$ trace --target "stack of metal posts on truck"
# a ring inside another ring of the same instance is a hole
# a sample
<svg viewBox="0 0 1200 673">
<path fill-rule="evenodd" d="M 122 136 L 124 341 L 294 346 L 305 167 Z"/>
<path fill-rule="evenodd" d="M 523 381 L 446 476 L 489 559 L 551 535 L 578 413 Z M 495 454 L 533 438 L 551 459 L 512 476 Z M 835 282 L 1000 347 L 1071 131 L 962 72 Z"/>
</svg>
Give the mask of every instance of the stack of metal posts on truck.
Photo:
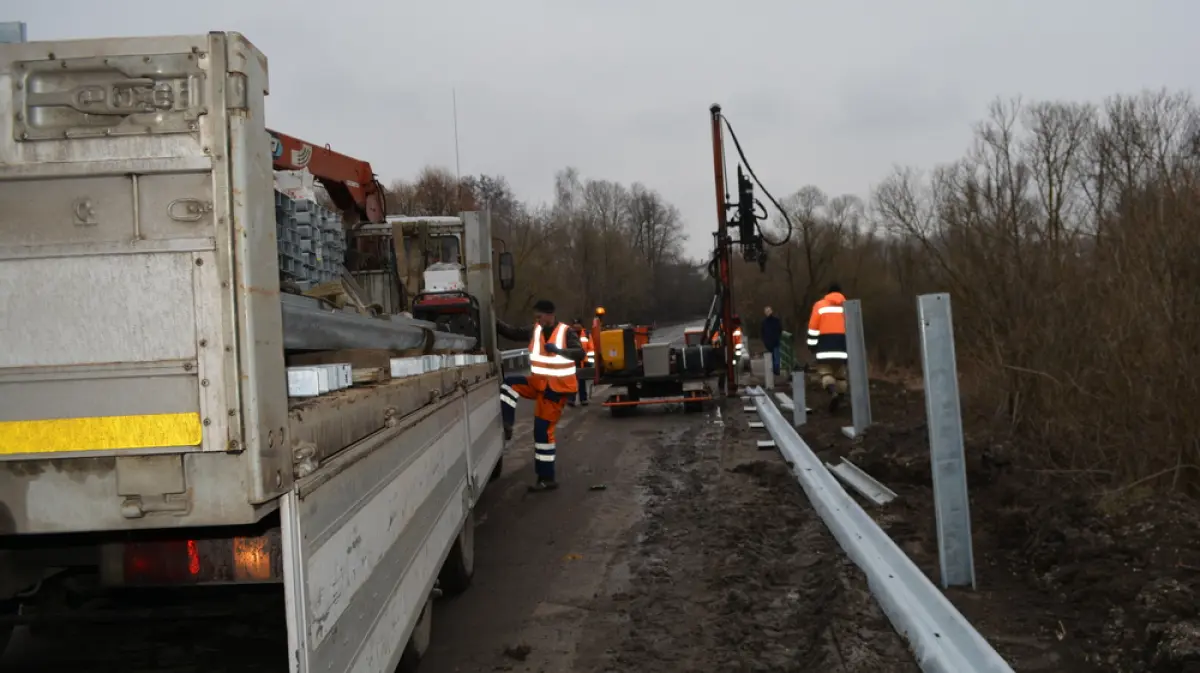
<svg viewBox="0 0 1200 673">
<path fill-rule="evenodd" d="M 59 581 L 71 591 L 100 592 L 119 609 L 121 589 L 137 585 L 279 584 L 285 596 L 291 670 L 386 672 L 418 662 L 429 642 L 432 597 L 466 589 L 474 570 L 472 508 L 484 487 L 499 471 L 503 447 L 493 303 L 492 238 L 486 213 L 465 213 L 439 230 L 438 246 L 455 250 L 426 273 L 398 267 L 393 253 L 373 267 L 391 276 L 386 303 L 355 281 L 343 262 L 369 257 L 357 229 L 386 222 L 382 193 L 368 164 L 264 127 L 268 59 L 240 34 L 121 38 L 0 45 L 0 367 L 0 652 L 12 627 L 31 616 L 46 620 L 67 610 L 44 589 Z M 334 207 L 275 191 L 275 170 L 308 171 L 327 192 Z M 429 240 L 391 226 L 373 234 L 386 250 L 421 249 Z M 512 287 L 511 254 L 500 255 L 502 287 Z"/>
</svg>

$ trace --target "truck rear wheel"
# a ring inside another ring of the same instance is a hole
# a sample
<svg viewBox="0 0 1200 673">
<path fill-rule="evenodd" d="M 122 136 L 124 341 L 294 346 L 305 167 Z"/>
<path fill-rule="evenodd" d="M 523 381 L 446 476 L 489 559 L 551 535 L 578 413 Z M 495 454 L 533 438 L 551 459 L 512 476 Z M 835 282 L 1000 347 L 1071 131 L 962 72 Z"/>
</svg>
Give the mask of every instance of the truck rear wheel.
<svg viewBox="0 0 1200 673">
<path fill-rule="evenodd" d="M 430 596 L 422 610 L 396 669 L 398 673 L 414 673 L 428 650 L 431 642 L 432 632 L 432 621 L 433 597 Z"/>
<path fill-rule="evenodd" d="M 460 594 L 470 586 L 474 573 L 474 533 L 475 523 L 473 511 L 469 511 L 458 535 L 448 556 L 439 573 L 438 585 L 445 595 L 452 596 Z"/>
</svg>

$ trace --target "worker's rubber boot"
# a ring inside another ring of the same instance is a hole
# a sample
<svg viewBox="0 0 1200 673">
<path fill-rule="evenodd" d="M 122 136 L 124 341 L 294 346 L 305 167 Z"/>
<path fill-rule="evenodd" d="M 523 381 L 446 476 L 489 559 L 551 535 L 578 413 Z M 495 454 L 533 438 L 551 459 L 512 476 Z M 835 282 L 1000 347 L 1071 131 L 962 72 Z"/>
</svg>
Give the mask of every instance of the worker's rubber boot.
<svg viewBox="0 0 1200 673">
<path fill-rule="evenodd" d="M 555 490 L 559 487 L 555 479 L 538 479 L 536 482 L 528 487 L 528 491 L 532 493 L 546 492 Z"/>
<path fill-rule="evenodd" d="M 513 426 L 505 425 L 503 428 L 504 441 L 508 441 L 512 440 L 513 434 Z"/>
</svg>

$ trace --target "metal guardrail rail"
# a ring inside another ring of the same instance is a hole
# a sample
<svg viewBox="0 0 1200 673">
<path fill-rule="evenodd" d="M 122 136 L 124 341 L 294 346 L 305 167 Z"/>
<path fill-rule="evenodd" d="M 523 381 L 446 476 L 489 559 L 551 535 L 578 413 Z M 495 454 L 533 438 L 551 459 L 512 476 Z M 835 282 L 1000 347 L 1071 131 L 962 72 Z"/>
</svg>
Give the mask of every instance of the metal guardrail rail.
<svg viewBox="0 0 1200 673">
<path fill-rule="evenodd" d="M 500 356 L 502 370 L 507 373 L 524 370 L 529 367 L 529 356 L 528 349 L 510 349 L 512 350 L 501 351 Z"/>
<path fill-rule="evenodd" d="M 840 464 L 825 463 L 826 468 L 843 482 L 877 505 L 884 505 L 896 498 L 897 494 L 889 488 L 872 477 L 867 473 L 846 458 L 842 458 Z"/>
<path fill-rule="evenodd" d="M 794 473 L 812 504 L 840 545 L 865 574 L 872 592 L 895 628 L 910 644 L 918 665 L 925 673 L 1014 673 L 1012 669 L 941 592 L 841 486 L 763 392 L 757 388 L 748 390 L 763 423 L 783 455 L 792 464 Z"/>
</svg>

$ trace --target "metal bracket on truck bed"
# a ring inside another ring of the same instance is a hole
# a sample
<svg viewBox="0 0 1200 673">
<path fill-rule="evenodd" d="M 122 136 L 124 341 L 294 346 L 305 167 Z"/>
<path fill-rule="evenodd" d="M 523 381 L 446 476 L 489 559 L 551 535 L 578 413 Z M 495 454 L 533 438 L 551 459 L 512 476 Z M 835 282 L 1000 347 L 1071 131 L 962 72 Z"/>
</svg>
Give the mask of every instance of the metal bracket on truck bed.
<svg viewBox="0 0 1200 673">
<path fill-rule="evenodd" d="M 124 497 L 121 507 L 121 515 L 128 519 L 140 518 L 149 513 L 165 513 L 188 514 L 191 509 L 191 498 L 187 491 L 186 475 L 181 454 L 150 456 L 123 456 L 116 459 L 117 494 Z"/>
</svg>

